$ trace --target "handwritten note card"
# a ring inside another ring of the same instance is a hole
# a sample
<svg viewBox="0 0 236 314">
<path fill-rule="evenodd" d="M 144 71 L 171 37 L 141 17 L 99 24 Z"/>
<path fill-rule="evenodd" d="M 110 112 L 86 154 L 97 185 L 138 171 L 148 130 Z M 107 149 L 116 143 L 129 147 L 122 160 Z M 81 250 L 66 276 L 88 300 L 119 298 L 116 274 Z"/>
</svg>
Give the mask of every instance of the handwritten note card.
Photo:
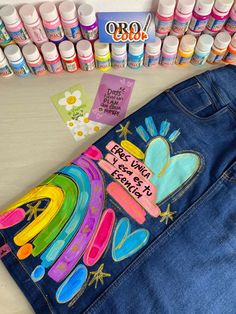
<svg viewBox="0 0 236 314">
<path fill-rule="evenodd" d="M 115 125 L 124 118 L 126 113 L 129 101 L 135 81 L 132 79 L 127 78 L 113 75 L 109 74 L 104 74 L 101 80 L 96 96 L 94 104 L 89 116 L 90 120 L 96 121 L 100 123 L 111 125 Z"/>
</svg>

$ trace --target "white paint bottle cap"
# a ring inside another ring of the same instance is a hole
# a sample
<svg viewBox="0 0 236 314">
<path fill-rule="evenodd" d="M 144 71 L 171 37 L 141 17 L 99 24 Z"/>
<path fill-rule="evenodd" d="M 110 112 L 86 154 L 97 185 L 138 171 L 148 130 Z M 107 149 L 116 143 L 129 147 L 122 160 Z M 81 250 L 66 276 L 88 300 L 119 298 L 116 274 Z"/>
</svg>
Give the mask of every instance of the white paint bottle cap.
<svg viewBox="0 0 236 314">
<path fill-rule="evenodd" d="M 157 11 L 159 15 L 166 17 L 172 16 L 173 15 L 176 3 L 176 0 L 159 0 L 158 7 Z"/>
<path fill-rule="evenodd" d="M 131 55 L 138 56 L 142 54 L 144 49 L 144 43 L 140 42 L 135 42 L 137 43 L 130 43 L 129 46 L 129 52 Z"/>
<path fill-rule="evenodd" d="M 101 56 L 99 55 L 103 56 L 109 53 L 110 51 L 109 44 L 107 43 L 102 43 L 98 40 L 96 40 L 94 44 L 94 48 L 95 52 L 96 55 Z"/>
<path fill-rule="evenodd" d="M 59 48 L 60 53 L 62 57 L 66 58 L 70 58 L 74 56 L 75 54 L 75 49 L 73 43 L 71 41 L 65 40 L 67 41 L 64 41 L 60 43 L 58 48 Z"/>
<path fill-rule="evenodd" d="M 111 46 L 112 52 L 113 54 L 118 55 L 122 55 L 126 53 L 127 51 L 127 44 L 125 43 L 113 43 Z"/>
<path fill-rule="evenodd" d="M 50 42 L 48 42 L 44 43 L 41 47 L 41 51 L 45 59 L 45 60 L 52 61 L 58 58 L 59 56 L 56 45 L 54 43 Z"/>
<path fill-rule="evenodd" d="M 210 14 L 211 13 L 214 2 L 214 0 L 197 0 L 196 4 L 194 8 L 194 12 L 195 12 L 200 15 L 202 16 L 206 16 Z"/>
<path fill-rule="evenodd" d="M 180 42 L 180 48 L 184 51 L 190 51 L 194 50 L 194 48 L 196 44 L 196 38 L 192 35 L 188 34 L 183 36 Z"/>
<path fill-rule="evenodd" d="M 79 20 L 83 26 L 89 26 L 95 23 L 96 21 L 96 16 L 95 9 L 89 4 L 84 3 L 79 6 L 78 11 Z"/>
<path fill-rule="evenodd" d="M 179 0 L 177 5 L 177 9 L 180 13 L 188 15 L 187 14 L 193 13 L 192 12 L 194 7 L 195 1 L 196 0 Z"/>
<path fill-rule="evenodd" d="M 22 48 L 22 52 L 24 56 L 27 61 L 34 61 L 38 59 L 39 57 L 40 59 L 40 54 L 38 48 L 37 49 L 36 45 L 32 44 L 28 44 L 26 45 Z"/>
<path fill-rule="evenodd" d="M 20 18 L 17 12 L 17 11 L 14 6 L 10 5 L 5 5 L 0 11 L 0 15 L 5 24 L 9 25 L 14 24 L 20 21 Z"/>
<path fill-rule="evenodd" d="M 76 18 L 77 18 L 76 11 L 76 7 L 73 1 L 69 1 L 63 1 L 59 6 L 59 11 L 61 16 L 63 20 L 68 21 L 72 20 Z"/>
<path fill-rule="evenodd" d="M 229 12 L 230 9 L 233 4 L 234 0 L 216 0 L 214 6 L 215 9 L 220 12 L 225 14 Z"/>
<path fill-rule="evenodd" d="M 222 49 L 226 49 L 228 46 L 231 40 L 231 37 L 228 32 L 223 31 L 219 33 L 218 33 L 215 38 L 214 42 L 214 46 L 217 48 Z"/>
<path fill-rule="evenodd" d="M 80 40 L 76 45 L 77 52 L 80 57 L 88 57 L 93 53 L 92 48 L 92 47 L 91 43 L 87 40 Z"/>
<path fill-rule="evenodd" d="M 196 48 L 197 49 L 201 51 L 206 52 L 210 51 L 212 46 L 214 42 L 214 38 L 210 35 L 208 34 L 204 34 L 200 36 L 197 43 Z"/>
<path fill-rule="evenodd" d="M 53 21 L 58 18 L 58 14 L 57 9 L 54 3 L 48 2 L 44 2 L 46 3 L 41 4 L 39 8 L 40 13 L 43 20 L 48 21 Z"/>
<path fill-rule="evenodd" d="M 151 54 L 156 54 L 160 52 L 161 48 L 161 46 L 162 42 L 160 38 L 156 37 L 155 40 L 155 42 L 149 43 L 147 43 L 146 47 L 146 51 Z"/>
<path fill-rule="evenodd" d="M 172 53 L 177 52 L 178 44 L 179 46 L 179 41 L 177 37 L 171 35 L 169 36 L 168 36 L 164 39 L 163 44 L 163 50 L 168 53 Z"/>
<path fill-rule="evenodd" d="M 8 60 L 14 62 L 20 60 L 22 57 L 21 51 L 19 47 L 17 45 L 13 44 L 9 45 L 4 49 L 5 56 L 6 55 L 8 59 Z"/>
<path fill-rule="evenodd" d="M 36 8 L 32 5 L 31 4 L 28 4 L 24 5 L 20 8 L 19 13 L 23 21 L 27 24 L 32 24 L 36 22 L 39 18 Z"/>
</svg>

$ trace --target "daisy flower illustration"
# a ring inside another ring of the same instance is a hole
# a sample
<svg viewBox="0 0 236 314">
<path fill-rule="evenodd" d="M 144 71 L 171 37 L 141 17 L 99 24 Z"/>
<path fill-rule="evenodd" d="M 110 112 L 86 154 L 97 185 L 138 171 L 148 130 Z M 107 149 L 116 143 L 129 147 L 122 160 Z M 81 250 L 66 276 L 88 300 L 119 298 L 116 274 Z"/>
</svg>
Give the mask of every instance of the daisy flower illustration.
<svg viewBox="0 0 236 314">
<path fill-rule="evenodd" d="M 72 108 L 81 106 L 82 102 L 80 98 L 81 96 L 81 92 L 78 90 L 75 91 L 71 93 L 67 91 L 66 91 L 64 95 L 65 97 L 60 99 L 58 102 L 60 106 L 65 106 L 66 110 L 70 111 Z"/>
</svg>

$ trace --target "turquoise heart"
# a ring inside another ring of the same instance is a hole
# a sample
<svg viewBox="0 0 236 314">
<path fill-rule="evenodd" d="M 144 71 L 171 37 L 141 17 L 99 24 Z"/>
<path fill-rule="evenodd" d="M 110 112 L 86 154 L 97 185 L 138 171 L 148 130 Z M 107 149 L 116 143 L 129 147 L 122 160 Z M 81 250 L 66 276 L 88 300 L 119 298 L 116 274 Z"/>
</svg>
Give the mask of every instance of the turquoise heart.
<svg viewBox="0 0 236 314">
<path fill-rule="evenodd" d="M 141 248 L 145 246 L 148 241 L 149 237 L 149 231 L 145 229 L 141 228 L 131 233 L 131 229 L 130 222 L 128 218 L 124 217 L 117 224 L 113 239 L 112 250 L 112 256 L 114 261 L 118 262 L 125 259 L 139 251 Z"/>
<path fill-rule="evenodd" d="M 162 137 L 156 137 L 149 145 L 146 151 L 145 158 L 145 163 L 149 169 L 153 172 L 153 174 L 150 180 L 155 186 L 157 189 L 156 202 L 159 203 L 171 194 L 182 188 L 184 186 L 191 180 L 200 167 L 201 161 L 199 155 L 195 153 L 190 152 L 186 152 L 170 157 L 170 148 L 168 142 Z"/>
</svg>

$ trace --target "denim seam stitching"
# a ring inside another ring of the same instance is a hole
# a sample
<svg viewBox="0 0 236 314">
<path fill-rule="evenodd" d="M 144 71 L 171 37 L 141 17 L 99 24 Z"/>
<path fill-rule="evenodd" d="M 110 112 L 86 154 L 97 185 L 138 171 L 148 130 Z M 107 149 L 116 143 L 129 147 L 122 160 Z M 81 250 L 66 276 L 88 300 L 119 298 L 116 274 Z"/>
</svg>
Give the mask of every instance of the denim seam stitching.
<svg viewBox="0 0 236 314">
<path fill-rule="evenodd" d="M 215 83 L 212 78 L 212 74 L 210 70 L 208 74 L 208 76 L 211 81 L 212 85 L 212 86 L 214 90 L 218 96 L 223 102 L 224 106 L 227 106 L 229 104 L 229 100 L 225 98 L 224 94 L 222 93 L 220 93 L 220 92 L 216 87 Z"/>
<path fill-rule="evenodd" d="M 196 210 L 203 202 L 208 200 L 208 199 L 213 193 L 223 182 L 223 174 L 204 194 L 181 215 L 180 215 L 178 219 L 166 229 L 155 239 L 153 241 L 131 264 L 119 275 L 93 303 L 83 312 L 84 314 L 89 313 L 89 310 L 93 312 L 105 301 L 105 297 L 110 295 L 112 293 L 109 290 L 119 286 L 123 281 L 123 280 L 127 279 L 128 275 L 140 265 L 144 262 L 144 257 L 149 256 L 152 254 L 158 244 L 163 245 L 165 240 L 166 240 L 175 233 L 176 229 L 177 230 L 192 217 Z"/>
</svg>

